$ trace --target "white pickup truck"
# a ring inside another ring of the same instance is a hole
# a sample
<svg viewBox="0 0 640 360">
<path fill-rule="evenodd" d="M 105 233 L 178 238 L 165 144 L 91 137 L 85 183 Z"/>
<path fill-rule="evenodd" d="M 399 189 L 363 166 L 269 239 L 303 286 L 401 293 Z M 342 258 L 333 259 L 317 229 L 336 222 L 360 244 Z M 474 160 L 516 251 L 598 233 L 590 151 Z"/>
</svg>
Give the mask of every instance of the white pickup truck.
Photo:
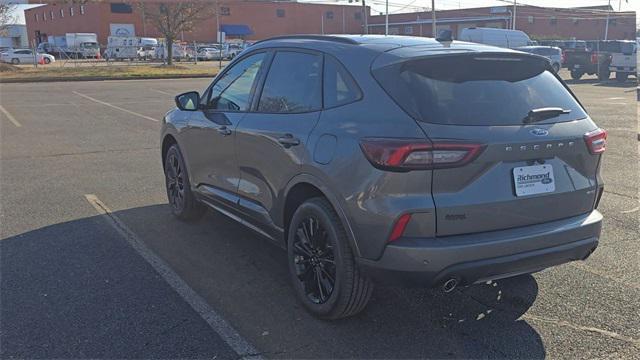
<svg viewBox="0 0 640 360">
<path fill-rule="evenodd" d="M 621 46 L 621 52 L 616 52 L 611 54 L 611 61 L 609 67 L 610 72 L 616 72 L 616 80 L 622 82 L 626 81 L 629 75 L 637 76 L 637 42 L 633 41 L 625 41 Z"/>
</svg>

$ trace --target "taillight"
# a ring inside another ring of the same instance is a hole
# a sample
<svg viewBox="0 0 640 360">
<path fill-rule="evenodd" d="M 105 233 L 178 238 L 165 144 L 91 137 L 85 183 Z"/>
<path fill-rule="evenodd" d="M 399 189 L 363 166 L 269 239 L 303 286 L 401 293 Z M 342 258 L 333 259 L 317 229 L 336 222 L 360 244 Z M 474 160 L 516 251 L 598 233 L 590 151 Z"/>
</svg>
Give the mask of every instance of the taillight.
<svg viewBox="0 0 640 360">
<path fill-rule="evenodd" d="M 563 50 L 561 53 L 561 63 L 563 63 L 563 65 L 566 61 L 566 51 Z"/>
<path fill-rule="evenodd" d="M 401 216 L 400 216 L 394 225 L 390 236 L 388 242 L 392 242 L 398 240 L 403 234 L 405 229 L 411 218 L 411 214 L 405 214 Z"/>
<path fill-rule="evenodd" d="M 464 165 L 475 159 L 484 148 L 484 145 L 443 141 L 431 143 L 418 139 L 367 138 L 363 138 L 360 143 L 362 150 L 369 161 L 376 167 L 385 170 L 405 171 L 455 167 Z"/>
<path fill-rule="evenodd" d="M 607 132 L 603 129 L 599 128 L 595 130 L 585 134 L 584 137 L 587 146 L 591 154 L 599 154 L 604 152 L 606 148 L 606 144 Z"/>
<path fill-rule="evenodd" d="M 593 64 L 597 64 L 598 62 L 598 53 L 594 52 L 593 54 L 592 52 L 591 59 L 591 63 Z"/>
</svg>

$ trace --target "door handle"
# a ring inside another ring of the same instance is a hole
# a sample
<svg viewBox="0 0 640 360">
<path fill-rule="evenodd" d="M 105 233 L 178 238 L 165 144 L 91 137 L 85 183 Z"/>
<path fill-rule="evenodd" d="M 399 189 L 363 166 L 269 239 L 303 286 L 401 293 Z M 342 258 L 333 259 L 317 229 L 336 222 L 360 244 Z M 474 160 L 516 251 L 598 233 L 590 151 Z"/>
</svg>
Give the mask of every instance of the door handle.
<svg viewBox="0 0 640 360">
<path fill-rule="evenodd" d="M 300 140 L 298 138 L 294 138 L 292 134 L 286 134 L 283 136 L 278 138 L 278 142 L 286 148 L 290 148 L 292 146 L 296 146 L 300 144 Z"/>
<path fill-rule="evenodd" d="M 226 126 L 219 126 L 221 127 L 217 128 L 218 133 L 219 133 L 224 136 L 227 136 L 232 134 L 232 131 Z"/>
</svg>

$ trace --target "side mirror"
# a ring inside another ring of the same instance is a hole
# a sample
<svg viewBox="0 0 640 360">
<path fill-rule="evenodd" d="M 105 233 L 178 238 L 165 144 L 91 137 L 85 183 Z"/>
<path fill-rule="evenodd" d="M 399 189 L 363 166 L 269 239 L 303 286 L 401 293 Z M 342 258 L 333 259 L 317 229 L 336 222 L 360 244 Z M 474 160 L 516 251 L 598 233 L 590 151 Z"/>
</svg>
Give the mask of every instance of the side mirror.
<svg viewBox="0 0 640 360">
<path fill-rule="evenodd" d="M 198 106 L 200 102 L 200 94 L 196 91 L 190 91 L 192 92 L 187 92 L 176 96 L 175 99 L 176 106 L 181 110 L 186 111 L 198 111 Z"/>
</svg>

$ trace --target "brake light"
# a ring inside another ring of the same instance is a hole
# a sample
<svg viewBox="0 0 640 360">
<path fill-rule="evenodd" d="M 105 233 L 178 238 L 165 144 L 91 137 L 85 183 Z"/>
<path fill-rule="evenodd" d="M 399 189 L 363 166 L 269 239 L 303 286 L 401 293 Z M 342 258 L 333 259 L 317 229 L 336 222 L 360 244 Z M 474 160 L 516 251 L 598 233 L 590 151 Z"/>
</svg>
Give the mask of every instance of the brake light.
<svg viewBox="0 0 640 360">
<path fill-rule="evenodd" d="M 392 242 L 398 240 L 403 234 L 405 229 L 411 218 L 411 214 L 403 214 L 403 215 L 399 217 L 394 226 L 390 236 L 388 242 Z"/>
<path fill-rule="evenodd" d="M 599 128 L 595 130 L 585 134 L 584 137 L 587 146 L 591 154 L 599 154 L 604 152 L 606 148 L 606 144 L 607 132 L 603 129 Z"/>
<path fill-rule="evenodd" d="M 566 51 L 563 50 L 561 53 L 561 62 L 563 65 L 566 61 Z"/>
<path fill-rule="evenodd" d="M 594 52 L 593 54 L 592 52 L 591 59 L 591 63 L 593 64 L 597 64 L 598 62 L 598 53 Z"/>
<path fill-rule="evenodd" d="M 457 167 L 465 165 L 475 159 L 484 149 L 484 145 L 443 141 L 431 143 L 418 139 L 365 138 L 361 140 L 360 145 L 365 155 L 374 167 L 386 170 L 402 171 Z"/>
</svg>

